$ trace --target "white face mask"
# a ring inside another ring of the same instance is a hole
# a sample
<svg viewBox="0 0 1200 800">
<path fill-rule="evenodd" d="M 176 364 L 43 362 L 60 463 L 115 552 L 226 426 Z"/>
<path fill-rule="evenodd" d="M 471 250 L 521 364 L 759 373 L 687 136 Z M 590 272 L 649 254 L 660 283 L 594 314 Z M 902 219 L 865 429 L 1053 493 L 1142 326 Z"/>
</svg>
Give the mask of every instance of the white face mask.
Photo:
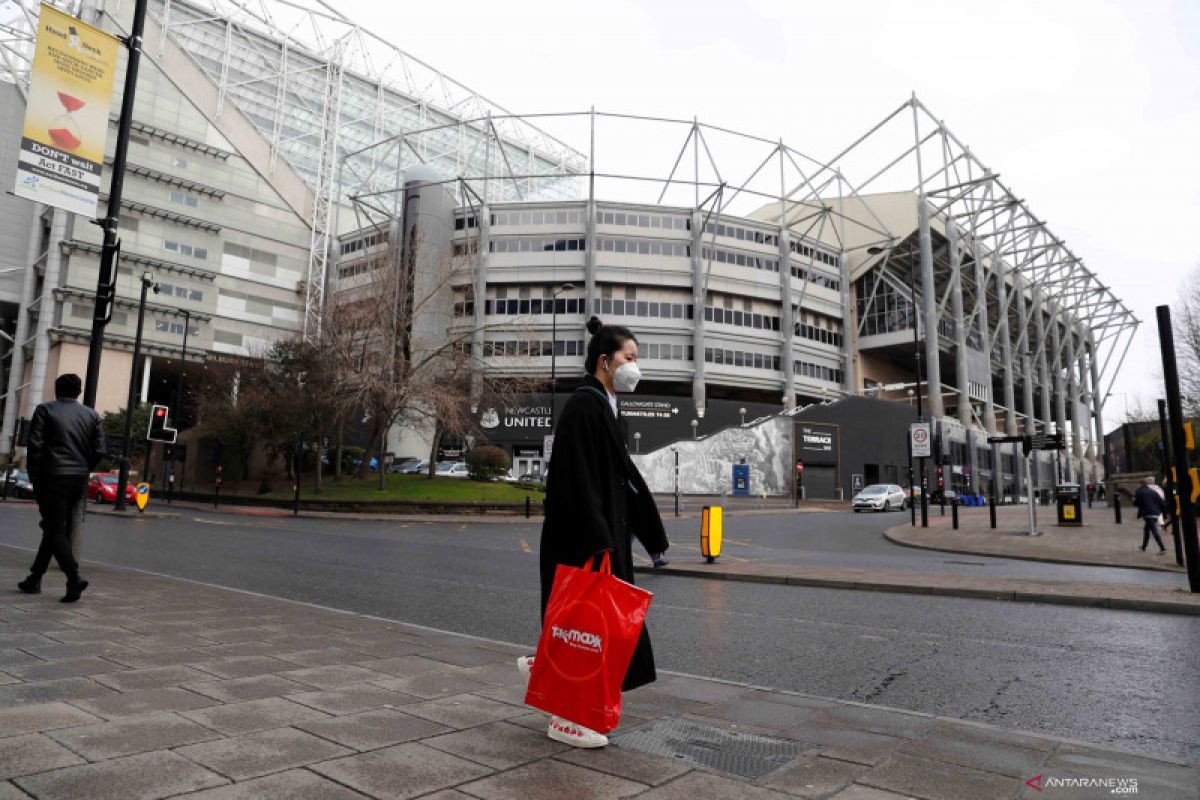
<svg viewBox="0 0 1200 800">
<path fill-rule="evenodd" d="M 641 377 L 640 367 L 634 362 L 625 362 L 618 367 L 613 375 L 614 388 L 619 392 L 630 392 L 634 391 Z"/>
</svg>

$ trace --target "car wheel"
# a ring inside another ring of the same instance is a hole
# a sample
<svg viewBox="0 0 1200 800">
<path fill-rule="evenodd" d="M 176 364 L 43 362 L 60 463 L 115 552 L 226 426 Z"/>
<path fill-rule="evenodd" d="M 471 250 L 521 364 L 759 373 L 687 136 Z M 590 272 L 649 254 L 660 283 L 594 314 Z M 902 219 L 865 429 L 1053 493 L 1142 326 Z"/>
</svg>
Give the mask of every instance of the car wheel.
<svg viewBox="0 0 1200 800">
<path fill-rule="evenodd" d="M 881 511 L 887 513 L 885 512 L 890 512 L 891 508 L 890 500 L 886 500 L 882 507 Z"/>
</svg>

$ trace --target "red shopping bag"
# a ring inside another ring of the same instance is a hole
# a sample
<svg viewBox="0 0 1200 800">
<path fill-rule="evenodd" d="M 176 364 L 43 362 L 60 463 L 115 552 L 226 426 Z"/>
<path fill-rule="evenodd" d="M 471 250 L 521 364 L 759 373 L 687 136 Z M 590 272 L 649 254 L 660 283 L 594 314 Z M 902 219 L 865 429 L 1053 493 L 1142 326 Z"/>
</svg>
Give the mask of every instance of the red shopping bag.
<svg viewBox="0 0 1200 800">
<path fill-rule="evenodd" d="M 525 700 L 527 704 L 604 734 L 618 726 L 621 710 L 621 687 L 637 644 L 653 594 L 612 576 L 610 557 L 606 551 L 597 572 L 590 571 L 594 560 L 589 559 L 582 569 L 563 565 L 557 567 Z"/>
</svg>

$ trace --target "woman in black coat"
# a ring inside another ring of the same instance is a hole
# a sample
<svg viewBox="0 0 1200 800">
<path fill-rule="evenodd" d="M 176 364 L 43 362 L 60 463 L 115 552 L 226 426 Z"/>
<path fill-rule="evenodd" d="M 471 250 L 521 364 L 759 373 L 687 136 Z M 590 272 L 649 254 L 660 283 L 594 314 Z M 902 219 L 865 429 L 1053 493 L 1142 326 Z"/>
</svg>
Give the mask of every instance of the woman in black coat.
<svg viewBox="0 0 1200 800">
<path fill-rule="evenodd" d="M 589 557 L 610 550 L 613 575 L 633 584 L 632 537 L 636 537 L 650 553 L 660 554 L 670 547 L 657 506 L 637 467 L 631 461 L 619 427 L 616 393 L 633 391 L 641 374 L 637 366 L 637 339 L 623 326 L 604 326 L 594 317 L 587 323 L 591 337 L 585 361 L 587 376 L 566 404 L 557 424 L 547 486 L 546 511 L 540 547 L 541 607 L 544 616 L 558 564 L 582 567 Z M 654 681 L 656 676 L 650 640 L 644 626 L 622 686 L 627 691 Z M 605 736 L 562 719 L 551 719 L 549 737 L 578 746 L 593 747 L 608 743 Z M 533 659 L 522 658 L 519 665 L 527 675 Z"/>
</svg>

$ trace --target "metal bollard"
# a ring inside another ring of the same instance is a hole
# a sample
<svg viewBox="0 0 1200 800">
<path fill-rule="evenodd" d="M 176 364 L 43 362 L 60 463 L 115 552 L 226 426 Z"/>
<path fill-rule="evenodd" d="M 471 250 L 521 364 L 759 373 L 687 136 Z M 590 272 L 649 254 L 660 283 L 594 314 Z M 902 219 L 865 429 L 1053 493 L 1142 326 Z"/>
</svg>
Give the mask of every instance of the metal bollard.
<svg viewBox="0 0 1200 800">
<path fill-rule="evenodd" d="M 997 525 L 996 512 L 996 504 L 993 497 L 993 502 L 989 504 L 990 524 L 991 529 L 996 529 Z"/>
<path fill-rule="evenodd" d="M 525 499 L 525 516 L 527 519 L 531 517 L 531 498 L 527 495 Z"/>
<path fill-rule="evenodd" d="M 951 503 L 952 521 L 952 526 L 954 530 L 959 530 L 959 515 L 958 511 L 959 505 L 957 499 L 953 499 Z"/>
<path fill-rule="evenodd" d="M 1121 524 L 1122 520 L 1120 496 L 1119 494 L 1114 494 L 1114 506 L 1115 524 Z"/>
</svg>

